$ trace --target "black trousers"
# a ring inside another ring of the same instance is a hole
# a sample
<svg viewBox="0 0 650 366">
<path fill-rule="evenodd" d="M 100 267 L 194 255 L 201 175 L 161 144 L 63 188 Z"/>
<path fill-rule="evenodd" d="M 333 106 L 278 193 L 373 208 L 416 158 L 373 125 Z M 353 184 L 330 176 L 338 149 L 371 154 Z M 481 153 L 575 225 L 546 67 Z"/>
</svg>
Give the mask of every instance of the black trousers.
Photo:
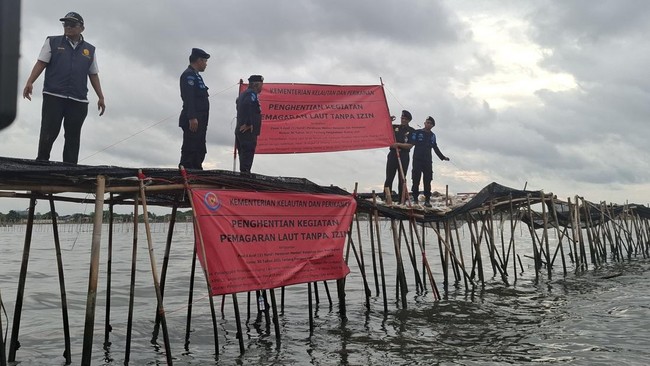
<svg viewBox="0 0 650 366">
<path fill-rule="evenodd" d="M 386 179 L 383 187 L 388 187 L 391 192 L 392 190 L 392 185 L 395 177 L 399 171 L 399 164 L 396 151 L 391 149 L 387 157 L 386 170 Z M 409 152 L 400 151 L 399 159 L 401 162 L 404 174 L 406 175 L 409 165 Z M 401 196 L 403 192 L 403 184 L 402 179 L 398 177 L 398 195 Z"/>
<path fill-rule="evenodd" d="M 239 164 L 240 172 L 246 173 L 250 173 L 252 166 L 254 158 L 257 142 L 257 138 L 258 136 L 248 132 L 240 134 L 241 133 L 236 134 L 236 144 L 239 155 Z"/>
<path fill-rule="evenodd" d="M 419 195 L 419 188 L 420 180 L 422 177 L 424 189 L 424 194 L 426 201 L 429 201 L 431 194 L 431 183 L 433 176 L 433 170 L 431 161 L 418 160 L 414 159 L 412 169 L 412 187 L 411 191 L 414 199 L 417 200 Z"/>
<path fill-rule="evenodd" d="M 63 161 L 76 164 L 78 160 L 80 145 L 81 129 L 88 112 L 88 103 L 80 102 L 65 98 L 58 97 L 43 93 L 42 116 L 37 158 L 37 160 L 49 160 L 51 151 L 54 143 L 58 136 L 63 124 L 64 130 L 64 138 Z"/>
<path fill-rule="evenodd" d="M 196 132 L 189 131 L 189 122 L 181 127 L 183 131 L 183 143 L 181 149 L 180 165 L 187 169 L 195 169 L 202 170 L 202 164 L 207 152 L 206 139 L 209 114 L 207 112 L 197 117 L 198 121 L 198 128 Z"/>
</svg>

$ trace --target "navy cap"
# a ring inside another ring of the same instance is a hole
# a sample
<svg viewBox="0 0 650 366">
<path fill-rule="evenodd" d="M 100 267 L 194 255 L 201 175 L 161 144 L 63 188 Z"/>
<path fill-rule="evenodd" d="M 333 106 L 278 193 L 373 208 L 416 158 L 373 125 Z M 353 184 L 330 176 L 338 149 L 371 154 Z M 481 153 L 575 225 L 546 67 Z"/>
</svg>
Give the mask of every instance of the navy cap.
<svg viewBox="0 0 650 366">
<path fill-rule="evenodd" d="M 69 12 L 62 18 L 60 18 L 60 21 L 72 21 L 80 23 L 82 26 L 84 23 L 84 21 L 81 15 L 75 12 Z"/>
<path fill-rule="evenodd" d="M 263 82 L 264 80 L 263 76 L 261 75 L 251 75 L 248 79 L 249 82 Z"/>
<path fill-rule="evenodd" d="M 405 117 L 406 118 L 410 121 L 412 120 L 412 116 L 410 112 L 406 110 L 403 110 L 402 113 L 401 117 Z"/>
<path fill-rule="evenodd" d="M 191 57 L 194 58 L 200 58 L 209 59 L 210 57 L 210 55 L 208 53 L 201 49 L 197 48 L 192 48 Z"/>
</svg>

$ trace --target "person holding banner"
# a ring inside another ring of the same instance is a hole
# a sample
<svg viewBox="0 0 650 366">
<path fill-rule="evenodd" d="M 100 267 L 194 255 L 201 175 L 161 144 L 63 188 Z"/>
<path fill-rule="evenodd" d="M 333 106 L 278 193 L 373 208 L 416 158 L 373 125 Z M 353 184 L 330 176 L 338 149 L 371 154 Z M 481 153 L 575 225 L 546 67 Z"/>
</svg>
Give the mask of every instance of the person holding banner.
<svg viewBox="0 0 650 366">
<path fill-rule="evenodd" d="M 392 124 L 394 133 L 395 141 L 390 147 L 387 157 L 386 170 L 386 177 L 384 187 L 388 189 L 389 194 L 392 190 L 392 186 L 395 176 L 400 170 L 400 162 L 401 164 L 401 172 L 398 179 L 398 197 L 402 197 L 404 192 L 404 176 L 408 170 L 410 157 L 410 150 L 413 145 L 409 143 L 410 135 L 415 132 L 415 129 L 408 125 L 412 118 L 411 112 L 403 109 L 401 116 L 400 124 Z M 391 120 L 395 120 L 395 116 L 391 116 Z"/>
<path fill-rule="evenodd" d="M 431 150 L 433 150 L 442 162 L 451 160 L 443 154 L 438 147 L 436 137 L 431 130 L 435 125 L 435 120 L 430 115 L 425 121 L 424 128 L 416 131 L 410 136 L 410 143 L 414 145 L 413 163 L 412 170 L 412 192 L 413 200 L 417 202 L 419 195 L 419 188 L 420 178 L 423 177 L 424 193 L 425 198 L 424 207 L 431 207 L 430 201 L 431 193 L 431 183 L 433 176 L 432 157 Z"/>
<path fill-rule="evenodd" d="M 236 100 L 237 118 L 237 123 L 235 132 L 236 138 L 236 147 L 239 153 L 240 172 L 250 174 L 257 144 L 257 139 L 260 133 L 262 123 L 261 108 L 258 95 L 262 90 L 264 77 L 260 75 L 251 75 L 248 79 L 248 88 L 242 92 Z"/>
<path fill-rule="evenodd" d="M 187 169 L 195 169 L 202 170 L 202 163 L 207 152 L 206 143 L 206 138 L 209 113 L 209 99 L 208 89 L 199 73 L 205 71 L 210 55 L 201 49 L 197 48 L 193 48 L 189 57 L 190 64 L 180 77 L 180 92 L 183 104 L 181 113 L 179 117 L 179 126 L 183 131 L 183 140 L 181 151 L 180 165 Z"/>
</svg>

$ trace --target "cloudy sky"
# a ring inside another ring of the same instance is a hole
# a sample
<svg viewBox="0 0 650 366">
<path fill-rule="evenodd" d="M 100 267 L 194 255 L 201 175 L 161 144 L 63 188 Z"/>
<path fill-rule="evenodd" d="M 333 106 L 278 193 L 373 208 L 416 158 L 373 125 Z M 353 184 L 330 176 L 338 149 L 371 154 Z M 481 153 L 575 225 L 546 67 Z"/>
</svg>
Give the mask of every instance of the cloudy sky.
<svg viewBox="0 0 650 366">
<path fill-rule="evenodd" d="M 263 74 L 267 82 L 346 84 L 379 84 L 383 80 L 391 114 L 407 109 L 415 116 L 411 126 L 421 128 L 427 115 L 435 116 L 439 146 L 452 162 L 434 162 L 434 189 L 444 192 L 447 184 L 451 193 L 475 192 L 493 181 L 510 187 L 549 191 L 565 199 L 578 194 L 592 201 L 650 203 L 649 125 L 646 120 L 650 114 L 650 75 L 645 71 L 650 62 L 650 2 L 642 0 L 571 0 L 567 1 L 473 0 L 318 0 L 180 1 L 160 0 L 84 2 L 63 1 L 23 1 L 22 10 L 21 49 L 19 88 L 20 92 L 47 35 L 63 34 L 59 19 L 69 11 L 77 11 L 86 19 L 85 39 L 96 46 L 107 111 L 101 118 L 95 112 L 97 97 L 90 91 L 91 110 L 83 128 L 80 164 L 137 167 L 176 167 L 180 156 L 181 132 L 177 120 L 181 105 L 177 82 L 192 47 L 201 47 L 212 55 L 203 76 L 211 94 L 211 112 L 208 136 L 208 154 L 203 168 L 232 170 L 233 164 L 233 126 L 238 80 L 252 74 Z M 337 153 L 256 156 L 252 171 L 266 175 L 304 177 L 322 185 L 335 185 L 351 191 L 358 182 L 360 192 L 382 191 L 387 148 Z M 42 77 L 35 83 L 33 101 L 19 99 L 17 120 L 0 134 L 0 156 L 35 158 L 40 120 Z M 52 153 L 53 160 L 61 160 L 62 134 Z M 10 205 L 22 209 L 25 203 L 13 200 Z M 3 202 L 0 211 L 7 212 L 7 203 Z"/>
</svg>

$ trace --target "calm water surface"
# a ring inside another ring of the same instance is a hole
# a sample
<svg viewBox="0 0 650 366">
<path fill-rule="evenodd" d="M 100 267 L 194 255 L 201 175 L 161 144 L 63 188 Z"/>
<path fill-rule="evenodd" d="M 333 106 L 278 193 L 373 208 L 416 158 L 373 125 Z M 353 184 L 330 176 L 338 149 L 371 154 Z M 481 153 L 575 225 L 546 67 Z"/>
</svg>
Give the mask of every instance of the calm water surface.
<svg viewBox="0 0 650 366">
<path fill-rule="evenodd" d="M 209 305 L 204 280 L 197 276 L 192 306 L 191 343 L 186 351 L 184 343 L 193 234 L 190 224 L 182 223 L 176 225 L 165 292 L 165 307 L 175 365 L 512 365 L 533 363 L 583 365 L 647 365 L 650 361 L 650 288 L 648 277 L 650 261 L 639 258 L 623 263 L 611 263 L 576 275 L 570 270 L 565 278 L 558 268 L 549 282 L 543 273 L 541 282 L 536 283 L 531 261 L 525 256 L 531 254 L 529 233 L 517 231 L 516 241 L 524 266 L 515 283 L 507 286 L 496 277 L 487 279 L 485 287 L 467 292 L 464 287 L 455 288 L 441 301 L 434 301 L 431 292 L 416 293 L 411 267 L 406 263 L 409 288 L 407 309 L 402 309 L 395 299 L 395 261 L 388 224 L 383 224 L 382 241 L 389 299 L 388 313 L 384 314 L 382 296 L 376 293 L 369 254 L 369 241 L 362 242 L 371 291 L 370 312 L 365 308 L 359 267 L 350 259 L 351 273 L 347 281 L 347 321 L 340 321 L 335 281 L 327 283 L 335 304 L 330 308 L 323 284 L 319 283 L 319 304 L 315 305 L 314 333 L 310 336 L 307 285 L 292 286 L 286 289 L 284 312 L 280 317 L 281 343 L 277 345 L 273 326 L 255 322 L 255 302 L 250 321 L 243 324 L 245 353 L 240 356 L 231 297 L 227 296 L 221 313 L 222 297 L 214 297 L 218 314 L 219 356 L 215 357 Z M 63 336 L 59 290 L 51 228 L 46 225 L 37 225 L 34 230 L 19 339 L 21 346 L 17 353 L 17 365 L 63 365 Z M 103 348 L 106 289 L 107 233 L 103 234 L 92 365 L 123 365 L 125 361 L 126 334 L 133 235 L 133 227 L 117 224 L 114 236 L 110 347 Z M 73 366 L 81 360 L 91 236 L 90 225 L 62 225 L 60 229 L 71 329 Z M 144 227 L 140 226 L 138 235 L 135 310 L 129 365 L 166 365 L 161 336 L 157 344 L 151 343 L 155 305 L 155 295 Z M 0 227 L 0 293 L 6 312 L 0 315 L 3 336 L 10 339 L 24 237 L 24 226 Z M 165 225 L 156 224 L 152 227 L 158 273 L 162 264 L 167 231 Z M 429 259 L 441 292 L 442 276 L 438 250 L 429 250 Z M 238 298 L 244 323 L 247 315 L 246 294 L 239 294 Z M 492 269 L 485 266 L 486 277 L 492 276 Z M 428 233 L 427 242 L 434 242 L 432 234 Z"/>
</svg>

